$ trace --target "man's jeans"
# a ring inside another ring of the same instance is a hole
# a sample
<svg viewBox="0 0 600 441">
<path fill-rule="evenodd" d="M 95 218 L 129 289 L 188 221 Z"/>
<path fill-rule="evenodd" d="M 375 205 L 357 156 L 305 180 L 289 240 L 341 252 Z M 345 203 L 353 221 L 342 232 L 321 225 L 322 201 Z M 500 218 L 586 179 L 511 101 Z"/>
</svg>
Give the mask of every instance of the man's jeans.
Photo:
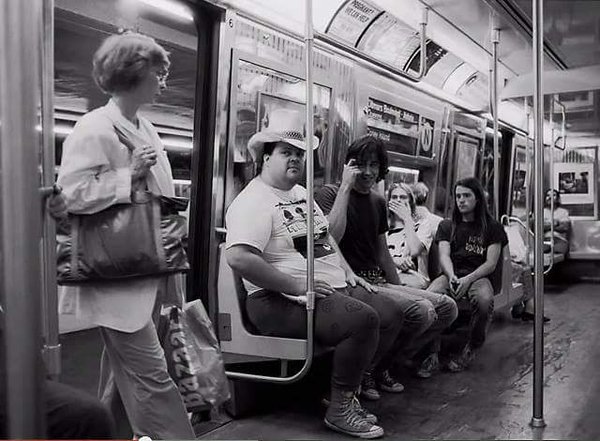
<svg viewBox="0 0 600 441">
<path fill-rule="evenodd" d="M 485 341 L 487 332 L 493 316 L 494 306 L 494 293 L 492 285 L 488 278 L 481 278 L 472 283 L 467 292 L 462 298 L 458 300 L 458 304 L 469 304 L 471 312 L 471 317 L 469 325 L 469 345 L 474 349 L 481 347 Z M 450 286 L 449 281 L 446 275 L 441 275 L 431 283 L 428 289 L 430 291 L 442 294 L 450 294 Z"/>
<path fill-rule="evenodd" d="M 411 359 L 423 347 L 430 342 L 437 339 L 444 329 L 451 325 L 458 315 L 458 308 L 453 299 L 447 296 L 414 288 L 399 285 L 386 284 L 377 286 L 378 292 L 382 295 L 392 298 L 400 305 L 404 316 L 404 324 L 394 344 L 378 365 L 377 369 L 382 371 L 388 369 L 400 353 L 407 359 Z"/>
</svg>

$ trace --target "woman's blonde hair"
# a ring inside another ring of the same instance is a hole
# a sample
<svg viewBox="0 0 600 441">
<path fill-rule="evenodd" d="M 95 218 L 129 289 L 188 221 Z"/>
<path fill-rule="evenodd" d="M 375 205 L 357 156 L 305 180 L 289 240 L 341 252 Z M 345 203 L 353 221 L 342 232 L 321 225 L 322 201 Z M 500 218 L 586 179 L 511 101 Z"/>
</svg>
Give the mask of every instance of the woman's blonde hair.
<svg viewBox="0 0 600 441">
<path fill-rule="evenodd" d="M 170 65 L 169 53 L 152 38 L 144 35 L 132 32 L 110 36 L 102 44 L 93 56 L 93 78 L 102 91 L 109 94 L 131 90 L 137 86 L 146 76 L 151 67 L 159 67 L 167 70 Z"/>
<path fill-rule="evenodd" d="M 403 190 L 408 196 L 409 204 L 411 210 L 411 214 L 415 217 L 416 209 L 415 196 L 411 188 L 408 184 L 400 182 L 402 183 L 396 183 L 392 184 L 388 190 L 387 196 L 387 200 L 389 204 L 393 191 L 399 188 Z"/>
</svg>

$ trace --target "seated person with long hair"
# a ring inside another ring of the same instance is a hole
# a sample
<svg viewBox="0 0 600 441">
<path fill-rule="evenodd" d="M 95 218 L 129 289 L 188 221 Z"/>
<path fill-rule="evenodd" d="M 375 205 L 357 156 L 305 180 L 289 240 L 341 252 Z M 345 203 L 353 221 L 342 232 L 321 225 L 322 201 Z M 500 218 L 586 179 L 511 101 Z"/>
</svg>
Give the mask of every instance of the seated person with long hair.
<svg viewBox="0 0 600 441">
<path fill-rule="evenodd" d="M 439 257 L 443 274 L 432 282 L 428 290 L 449 295 L 459 303 L 467 303 L 471 311 L 468 340 L 460 354 L 449 362 L 448 367 L 450 371 L 457 372 L 467 368 L 474 358 L 476 352 L 484 343 L 494 309 L 494 290 L 489 278 L 500 261 L 502 248 L 509 242 L 502 225 L 493 218 L 488 211 L 484 189 L 478 179 L 472 177 L 458 180 L 454 188 L 455 205 L 452 212 L 452 217 L 441 222 L 438 228 L 436 239 L 439 245 Z"/>
<path fill-rule="evenodd" d="M 387 235 L 388 248 L 395 264 L 401 284 L 421 289 L 426 289 L 430 282 L 427 272 L 427 257 L 432 238 L 435 233 L 432 225 L 427 218 L 419 218 L 416 211 L 415 197 L 411 188 L 406 183 L 397 183 L 392 185 L 388 191 L 389 229 Z"/>
</svg>

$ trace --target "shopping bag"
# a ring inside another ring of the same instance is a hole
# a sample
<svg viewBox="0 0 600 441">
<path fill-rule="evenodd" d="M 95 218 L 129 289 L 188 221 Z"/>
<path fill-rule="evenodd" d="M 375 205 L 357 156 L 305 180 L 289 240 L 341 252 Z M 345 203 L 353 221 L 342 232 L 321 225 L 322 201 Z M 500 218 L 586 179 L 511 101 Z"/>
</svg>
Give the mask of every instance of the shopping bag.
<svg viewBox="0 0 600 441">
<path fill-rule="evenodd" d="M 182 309 L 177 306 L 169 306 L 162 311 L 159 326 L 159 333 L 165 354 L 170 375 L 176 383 L 188 412 L 193 412 L 207 409 L 207 405 L 215 408 L 227 401 L 230 397 L 227 378 L 219 345 L 210 320 L 201 301 L 197 300 L 188 304 Z"/>
<path fill-rule="evenodd" d="M 527 248 L 524 240 L 521 234 L 520 229 L 521 228 L 518 224 L 514 223 L 504 227 L 506 233 L 508 238 L 509 244 L 509 248 L 512 262 L 524 263 L 527 258 Z"/>
</svg>

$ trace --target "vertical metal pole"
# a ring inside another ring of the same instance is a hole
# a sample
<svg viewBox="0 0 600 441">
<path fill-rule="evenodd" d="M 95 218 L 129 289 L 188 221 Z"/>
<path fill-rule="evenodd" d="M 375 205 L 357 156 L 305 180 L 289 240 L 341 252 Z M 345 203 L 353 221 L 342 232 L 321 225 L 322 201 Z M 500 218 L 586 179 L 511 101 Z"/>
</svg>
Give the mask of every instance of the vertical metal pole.
<svg viewBox="0 0 600 441">
<path fill-rule="evenodd" d="M 55 223 L 48 214 L 43 219 L 42 266 L 43 273 L 42 296 L 42 323 L 44 340 L 44 358 L 47 371 L 51 377 L 57 379 L 60 373 L 60 354 L 56 273 L 56 258 Z M 53 110 L 54 84 L 54 0 L 45 0 L 41 28 L 43 33 L 40 45 L 42 65 L 42 79 L 41 83 L 42 95 L 41 117 L 42 135 L 42 176 L 43 186 L 48 187 L 52 186 L 55 180 L 54 172 L 55 160 L 54 135 L 54 114 Z"/>
<path fill-rule="evenodd" d="M 314 166 L 313 143 L 314 126 L 313 115 L 313 49 L 314 39 L 312 11 L 312 0 L 305 0 L 305 27 L 306 93 L 306 162 L 307 218 L 307 320 L 308 350 L 312 351 L 313 317 L 315 297 L 314 286 Z"/>
<path fill-rule="evenodd" d="M 543 325 L 543 290 L 544 286 L 543 273 L 543 181 L 544 150 L 543 135 L 544 110 L 542 77 L 543 73 L 543 0 L 533 0 L 533 68 L 535 81 L 534 88 L 534 117 L 535 121 L 534 128 L 535 154 L 534 162 L 535 196 L 535 207 L 534 211 L 535 225 L 535 256 L 534 261 L 535 269 L 534 280 L 535 292 L 534 301 L 535 309 L 534 328 L 533 407 L 533 416 L 530 423 L 532 427 L 542 427 L 546 425 L 543 416 L 543 348 L 544 344 Z"/>
<path fill-rule="evenodd" d="M 530 253 L 531 247 L 531 238 L 529 233 L 531 214 L 532 210 L 531 205 L 532 178 L 531 157 L 531 148 L 529 126 L 529 122 L 531 114 L 529 105 L 527 101 L 527 97 L 524 98 L 524 103 L 527 125 L 527 133 L 525 143 L 526 165 L 525 185 L 527 186 L 526 193 L 526 199 L 525 203 L 526 213 L 525 221 L 527 226 L 526 237 L 526 248 L 527 252 L 526 259 L 526 264 L 529 269 L 531 263 L 530 259 L 531 259 Z"/>
<path fill-rule="evenodd" d="M 35 128 L 38 123 L 39 89 L 39 60 L 40 24 L 43 5 L 43 0 L 3 0 L 0 9 L 0 140 L 0 222 L 1 226 L 0 247 L 2 258 L 0 262 L 0 293 L 5 313 L 4 341 L 7 369 L 4 388 L 7 393 L 7 437 L 14 439 L 45 438 L 42 405 L 42 369 L 40 357 L 40 259 L 39 252 L 41 228 L 41 210 L 31 210 L 32 205 L 37 208 L 39 201 L 39 153 L 40 137 Z"/>
<path fill-rule="evenodd" d="M 492 83 L 491 87 L 492 93 L 493 119 L 493 152 L 494 178 L 493 180 L 494 212 L 496 219 L 500 219 L 499 202 L 500 198 L 499 191 L 500 174 L 499 165 L 500 164 L 499 157 L 500 153 L 499 148 L 498 129 L 499 131 L 498 118 L 499 99 L 498 96 L 498 49 L 500 31 L 495 27 L 492 31 L 491 41 L 492 43 Z"/>
</svg>

